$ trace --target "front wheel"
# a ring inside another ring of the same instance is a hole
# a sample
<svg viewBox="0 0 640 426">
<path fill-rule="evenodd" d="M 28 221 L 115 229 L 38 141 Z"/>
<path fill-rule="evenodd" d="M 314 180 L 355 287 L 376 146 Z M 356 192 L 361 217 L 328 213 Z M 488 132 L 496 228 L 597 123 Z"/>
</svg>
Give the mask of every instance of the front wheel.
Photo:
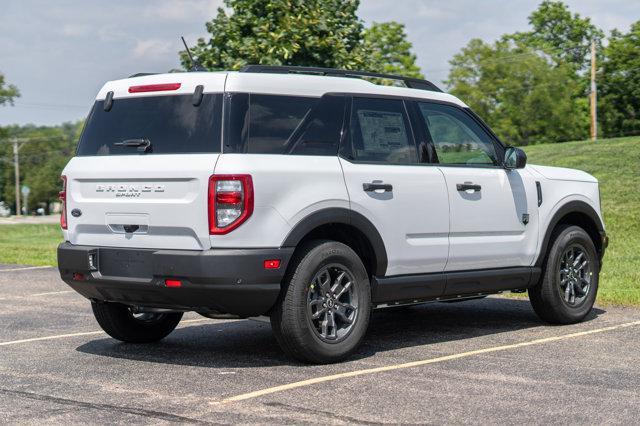
<svg viewBox="0 0 640 426">
<path fill-rule="evenodd" d="M 175 313 L 136 313 L 129 307 L 125 305 L 117 303 L 106 303 L 92 302 L 92 307 L 95 318 L 103 330 L 112 337 L 118 340 L 131 343 L 146 343 L 158 341 L 165 337 L 173 331 L 181 320 L 183 314 L 181 312 Z"/>
<path fill-rule="evenodd" d="M 327 363 L 340 361 L 348 356 L 358 347 L 368 327 L 371 305 L 370 285 L 367 272 L 361 260 L 353 250 L 344 244 L 333 241 L 312 241 L 301 248 L 294 260 L 278 301 L 271 314 L 271 325 L 278 342 L 285 352 L 302 361 L 316 363 Z"/>
<path fill-rule="evenodd" d="M 547 258 L 543 266 L 542 277 L 537 285 L 529 289 L 529 298 L 535 312 L 545 321 L 555 324 L 570 324 L 579 322 L 591 311 L 597 294 L 600 262 L 594 243 L 586 232 L 578 226 L 563 225 L 554 232 L 555 237 L 549 250 Z"/>
</svg>

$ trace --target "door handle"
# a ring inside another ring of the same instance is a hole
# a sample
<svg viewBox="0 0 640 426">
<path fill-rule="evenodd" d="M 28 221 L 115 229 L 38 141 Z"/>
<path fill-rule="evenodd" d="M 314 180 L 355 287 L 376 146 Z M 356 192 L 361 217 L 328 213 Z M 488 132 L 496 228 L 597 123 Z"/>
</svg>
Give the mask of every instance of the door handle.
<svg viewBox="0 0 640 426">
<path fill-rule="evenodd" d="M 465 191 L 470 190 L 477 191 L 481 191 L 481 185 L 470 183 L 464 183 L 462 184 L 457 184 L 456 186 L 458 191 L 464 192 Z"/>
<path fill-rule="evenodd" d="M 382 190 L 386 192 L 392 192 L 393 188 L 391 184 L 377 183 L 363 183 L 363 190 L 366 192 L 372 192 L 378 190 Z"/>
</svg>

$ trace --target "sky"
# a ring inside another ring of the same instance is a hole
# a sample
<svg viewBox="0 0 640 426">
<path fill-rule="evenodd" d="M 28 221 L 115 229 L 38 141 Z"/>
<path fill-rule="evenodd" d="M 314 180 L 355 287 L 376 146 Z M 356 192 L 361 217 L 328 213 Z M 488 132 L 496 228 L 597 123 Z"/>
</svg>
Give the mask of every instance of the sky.
<svg viewBox="0 0 640 426">
<path fill-rule="evenodd" d="M 205 22 L 213 17 L 223 0 L 112 0 L 108 1 L 88 0 L 3 0 L 0 15 L 0 71 L 8 82 L 17 85 L 22 95 L 13 106 L 0 106 L 0 125 L 21 124 L 54 125 L 83 118 L 87 114 L 97 92 L 106 81 L 125 77 L 136 72 L 161 72 L 180 67 L 177 53 L 182 47 L 179 36 L 183 35 L 192 45 L 198 37 L 206 37 Z M 528 30 L 527 16 L 539 5 L 539 0 L 361 0 L 358 14 L 367 24 L 394 20 L 405 24 L 408 37 L 418 58 L 418 64 L 428 79 L 439 83 L 448 76 L 448 60 L 472 39 L 477 37 L 491 42 L 505 33 Z M 566 0 L 572 11 L 591 18 L 594 23 L 608 33 L 615 28 L 626 32 L 632 23 L 640 19 L 640 0 Z"/>
</svg>

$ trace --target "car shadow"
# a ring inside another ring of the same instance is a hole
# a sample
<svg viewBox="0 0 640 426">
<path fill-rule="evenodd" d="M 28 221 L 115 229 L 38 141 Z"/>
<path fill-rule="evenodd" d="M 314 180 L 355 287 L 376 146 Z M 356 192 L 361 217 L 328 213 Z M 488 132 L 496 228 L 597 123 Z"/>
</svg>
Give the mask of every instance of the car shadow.
<svg viewBox="0 0 640 426">
<path fill-rule="evenodd" d="M 378 353 L 410 347 L 417 347 L 545 326 L 532 310 L 527 300 L 500 298 L 487 298 L 454 303 L 436 303 L 407 307 L 389 308 L 373 312 L 368 332 L 361 347 L 350 360 L 370 357 Z M 288 357 L 280 350 L 268 324 L 249 320 L 230 321 L 178 328 L 169 336 L 160 342 L 149 344 L 131 344 L 119 342 L 110 338 L 96 339 L 79 346 L 76 351 L 106 357 L 149 362 L 223 369 L 238 368 L 254 368 L 285 365 L 303 365 Z M 594 308 L 585 321 L 593 320 L 606 311 Z"/>
</svg>

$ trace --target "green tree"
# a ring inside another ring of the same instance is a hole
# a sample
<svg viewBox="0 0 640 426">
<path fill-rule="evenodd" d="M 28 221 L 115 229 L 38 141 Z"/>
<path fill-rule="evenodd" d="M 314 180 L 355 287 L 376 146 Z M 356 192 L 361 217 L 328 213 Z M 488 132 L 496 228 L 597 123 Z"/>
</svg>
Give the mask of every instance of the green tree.
<svg viewBox="0 0 640 426">
<path fill-rule="evenodd" d="M 200 39 L 192 49 L 195 58 L 206 68 L 212 70 L 221 69 L 234 70 L 248 64 L 293 65 L 336 67 L 351 69 L 362 67 L 365 61 L 361 45 L 363 26 L 356 14 L 359 2 L 355 0 L 272 0 L 268 2 L 260 0 L 225 0 L 225 6 L 233 12 L 229 14 L 220 7 L 214 19 L 206 23 L 206 29 L 211 35 L 209 40 Z M 183 66 L 189 68 L 192 64 L 184 51 L 180 53 Z"/>
<path fill-rule="evenodd" d="M 584 18 L 576 13 L 572 14 L 567 5 L 560 1 L 544 0 L 534 12 L 528 18 L 531 30 L 527 32 L 519 33 L 510 36 L 519 43 L 527 45 L 534 49 L 544 51 L 552 57 L 558 64 L 572 64 L 578 72 L 587 70 L 589 66 L 591 41 L 595 41 L 599 47 L 605 34 L 593 24 L 589 18 Z"/>
<path fill-rule="evenodd" d="M 13 99 L 20 96 L 19 89 L 15 86 L 7 83 L 6 84 L 4 75 L 0 73 L 0 106 L 7 104 L 13 105 Z"/>
<path fill-rule="evenodd" d="M 599 101 L 600 119 L 602 130 L 605 136 L 614 136 L 630 134 L 640 134 L 640 21 L 636 21 L 631 27 L 629 32 L 625 34 L 615 30 L 611 34 L 608 45 L 604 50 L 605 59 L 601 68 L 599 88 Z"/>
<path fill-rule="evenodd" d="M 207 30 L 211 35 L 208 40 L 201 38 L 191 49 L 195 59 L 208 70 L 236 70 L 248 64 L 308 66 L 350 69 L 363 69 L 376 72 L 394 73 L 421 78 L 420 70 L 416 63 L 416 57 L 411 51 L 412 45 L 407 40 L 404 25 L 395 22 L 375 23 L 368 29 L 364 29 L 363 22 L 355 15 L 360 1 L 354 0 L 274 0 L 267 2 L 259 0 L 225 0 L 225 7 L 232 12 L 219 8 L 216 18 L 206 23 Z M 182 65 L 188 69 L 192 65 L 186 51 L 180 53 Z"/>
<path fill-rule="evenodd" d="M 424 78 L 416 64 L 416 55 L 412 53 L 412 45 L 407 39 L 404 25 L 396 22 L 391 21 L 383 23 L 373 23 L 371 27 L 365 30 L 363 40 L 363 47 L 366 54 L 367 68 L 370 71 L 407 76 L 407 77 Z"/>
<path fill-rule="evenodd" d="M 11 126 L 5 129 L 10 137 L 15 137 L 27 141 L 20 150 L 20 175 L 21 183 L 28 186 L 31 190 L 29 198 L 29 209 L 33 210 L 41 206 L 48 210 L 49 203 L 57 200 L 60 187 L 60 174 L 65 165 L 74 154 L 76 142 L 82 127 L 82 122 L 68 123 L 58 126 Z M 3 171 L 3 176 L 4 187 L 0 197 L 10 204 L 14 204 L 15 196 L 13 167 L 6 167 Z M 0 157 L 7 158 L 12 157 L 10 144 L 0 144 Z"/>
<path fill-rule="evenodd" d="M 542 142 L 552 142 L 584 137 L 588 128 L 586 109 L 586 99 L 578 103 L 573 97 L 577 84 L 572 77 L 574 71 L 572 67 L 564 64 L 554 64 L 545 56 L 527 46 L 517 44 L 506 38 L 490 45 L 478 39 L 473 39 L 450 62 L 451 68 L 447 83 L 451 93 L 461 98 L 491 125 L 494 131 L 508 143 L 520 145 Z"/>
</svg>

